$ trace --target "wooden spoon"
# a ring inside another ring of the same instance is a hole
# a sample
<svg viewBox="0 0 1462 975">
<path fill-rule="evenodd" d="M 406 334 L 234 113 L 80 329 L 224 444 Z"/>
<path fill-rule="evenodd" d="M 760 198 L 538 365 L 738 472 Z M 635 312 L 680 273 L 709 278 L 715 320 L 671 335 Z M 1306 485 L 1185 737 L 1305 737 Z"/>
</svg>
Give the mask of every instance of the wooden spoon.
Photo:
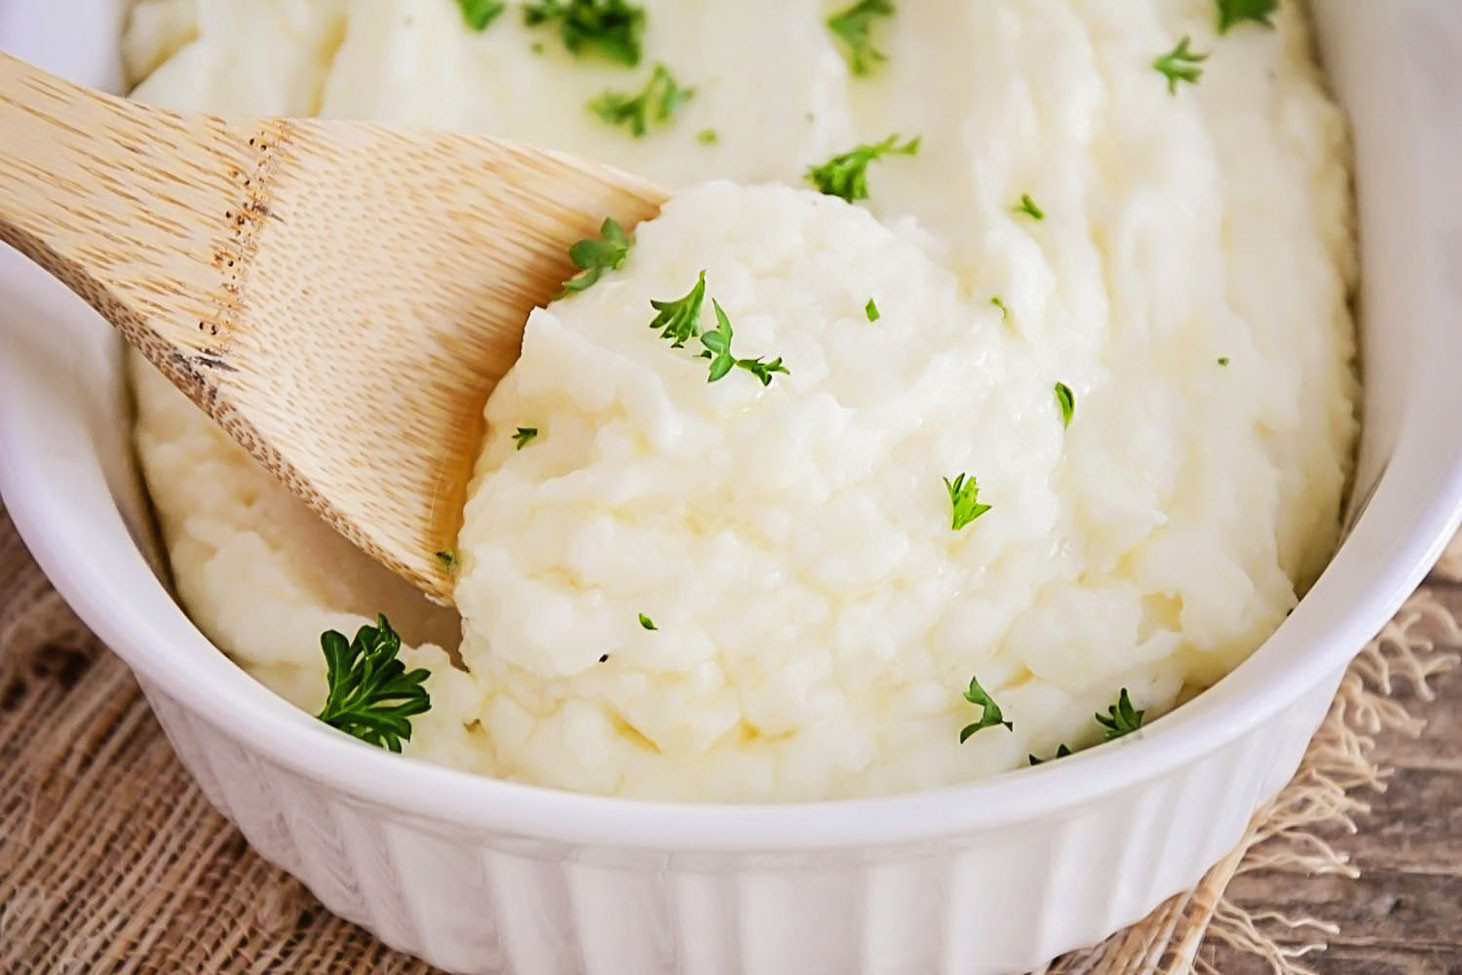
<svg viewBox="0 0 1462 975">
<path fill-rule="evenodd" d="M 482 411 L 488 392 L 517 359 L 527 312 L 554 297 L 573 270 L 566 253 L 576 240 L 595 235 L 606 216 L 628 227 L 656 214 L 666 194 L 657 187 L 613 169 L 503 140 L 334 121 L 180 116 L 82 88 L 0 54 L 0 237 L 83 297 L 261 464 L 345 537 L 444 604 L 451 600 L 448 567 L 437 553 L 453 549 L 471 469 L 484 433 Z"/>
</svg>

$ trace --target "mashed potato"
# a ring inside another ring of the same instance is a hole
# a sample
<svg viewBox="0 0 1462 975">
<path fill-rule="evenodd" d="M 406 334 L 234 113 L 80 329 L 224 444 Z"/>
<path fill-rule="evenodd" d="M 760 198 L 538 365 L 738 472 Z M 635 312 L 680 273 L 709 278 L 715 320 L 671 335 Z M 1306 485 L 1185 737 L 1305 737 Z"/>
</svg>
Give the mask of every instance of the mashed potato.
<svg viewBox="0 0 1462 975">
<path fill-rule="evenodd" d="M 124 48 L 142 82 L 135 97 L 182 108 L 380 118 L 497 132 L 601 158 L 684 190 L 638 236 L 627 262 L 588 290 L 533 313 L 519 363 L 488 403 L 489 433 L 460 538 L 461 669 L 447 663 L 456 623 L 338 540 L 147 368 L 137 369 L 139 447 L 185 604 L 211 637 L 259 678 L 311 710 L 323 699 L 322 629 L 352 629 L 384 610 L 412 644 L 407 664 L 431 667 L 432 712 L 418 720 L 409 753 L 488 774 L 585 791 L 666 798 L 782 801 L 907 791 L 987 775 L 1101 736 L 1092 716 L 1125 689 L 1155 716 L 1229 671 L 1272 632 L 1332 552 L 1354 435 L 1353 333 L 1346 300 L 1354 276 L 1344 125 L 1319 84 L 1298 5 L 1282 2 L 1273 30 L 1247 23 L 1218 36 L 1212 0 L 903 0 L 873 35 L 886 58 L 869 77 L 854 77 L 823 21 L 835 5 L 803 0 L 647 1 L 646 61 L 636 70 L 566 53 L 552 29 L 525 27 L 515 10 L 474 34 L 451 0 L 142 0 Z M 651 300 L 681 297 L 705 269 L 708 293 L 701 328 L 714 328 L 713 297 L 734 325 L 734 354 L 786 362 L 768 386 L 743 369 L 710 384 L 697 340 L 678 350 L 650 329 Z M 674 118 L 637 139 L 584 108 L 601 91 L 638 89 L 658 61 L 697 93 Z M 870 169 L 871 199 L 856 206 L 805 189 L 806 166 L 896 132 L 921 138 L 919 155 L 881 160 Z M 1200 81 L 1172 92 L 1151 63 L 1186 34 L 1207 58 Z M 990 511 L 956 531 L 944 480 L 972 474 Z M 974 675 L 1012 723 L 958 738 L 981 711 L 962 696 Z M 1076 412 L 1064 426 L 1054 384 L 1074 390 Z M 517 450 L 516 428 L 537 427 L 539 437 Z"/>
</svg>

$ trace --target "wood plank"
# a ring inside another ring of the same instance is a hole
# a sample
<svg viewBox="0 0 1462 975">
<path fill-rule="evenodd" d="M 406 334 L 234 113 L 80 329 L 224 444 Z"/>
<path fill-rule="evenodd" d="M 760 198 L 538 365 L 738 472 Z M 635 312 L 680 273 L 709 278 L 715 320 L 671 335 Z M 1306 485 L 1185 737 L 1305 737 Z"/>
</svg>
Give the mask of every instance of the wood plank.
<svg viewBox="0 0 1462 975">
<path fill-rule="evenodd" d="M 1228 893 L 1232 901 L 1253 913 L 1277 912 L 1290 916 L 1308 916 L 1339 924 L 1341 933 L 1329 938 L 1330 948 L 1305 960 L 1306 965 L 1326 975 L 1415 975 L 1435 973 L 1462 975 L 1462 671 L 1453 671 L 1435 680 L 1436 700 L 1423 703 L 1405 687 L 1395 695 L 1429 722 L 1419 738 L 1387 733 L 1378 739 L 1375 756 L 1382 765 L 1395 769 L 1384 792 L 1368 796 L 1372 811 L 1358 818 L 1356 834 L 1330 829 L 1323 836 L 1349 855 L 1362 873 L 1358 879 L 1265 870 L 1236 878 Z M 1203 948 L 1203 957 L 1224 975 L 1245 975 L 1269 972 L 1267 964 L 1211 942 Z M 1460 619 L 1462 615 L 1462 585 L 1427 586 Z M 1301 932 L 1281 940 L 1296 945 L 1310 939 Z"/>
</svg>

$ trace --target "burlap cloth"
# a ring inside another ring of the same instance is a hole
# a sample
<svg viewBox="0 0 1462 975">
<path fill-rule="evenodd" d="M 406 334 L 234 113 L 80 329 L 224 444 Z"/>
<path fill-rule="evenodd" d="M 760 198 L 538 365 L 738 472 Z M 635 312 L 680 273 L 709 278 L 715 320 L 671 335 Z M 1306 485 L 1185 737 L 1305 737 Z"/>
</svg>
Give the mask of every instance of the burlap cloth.
<svg viewBox="0 0 1462 975">
<path fill-rule="evenodd" d="M 211 808 L 175 757 L 126 668 L 78 623 L 31 562 L 0 508 L 0 973 L 364 973 L 427 973 L 429 966 L 385 948 L 365 931 L 328 914 L 299 883 L 253 854 L 230 824 Z M 1458 660 L 1449 650 L 1462 645 L 1462 630 L 1424 589 L 1411 600 L 1353 665 L 1295 780 L 1255 817 L 1245 841 L 1193 890 L 1172 899 L 1138 924 L 1095 948 L 1064 957 L 1049 968 L 1057 973 L 1165 973 L 1212 970 L 1203 948 L 1218 941 L 1264 956 L 1278 972 L 1305 972 L 1304 959 L 1336 930 L 1321 919 L 1251 916 L 1223 898 L 1229 880 L 1241 871 L 1275 869 L 1355 874 L 1345 855 L 1312 831 L 1344 824 L 1365 808 L 1366 792 L 1384 788 L 1385 772 L 1371 760 L 1374 736 L 1385 729 L 1419 732 L 1419 722 L 1390 696 L 1400 680 L 1428 699 L 1427 679 Z M 1438 569 L 1462 573 L 1462 545 Z M 1284 930 L 1284 947 L 1270 935 Z"/>
</svg>

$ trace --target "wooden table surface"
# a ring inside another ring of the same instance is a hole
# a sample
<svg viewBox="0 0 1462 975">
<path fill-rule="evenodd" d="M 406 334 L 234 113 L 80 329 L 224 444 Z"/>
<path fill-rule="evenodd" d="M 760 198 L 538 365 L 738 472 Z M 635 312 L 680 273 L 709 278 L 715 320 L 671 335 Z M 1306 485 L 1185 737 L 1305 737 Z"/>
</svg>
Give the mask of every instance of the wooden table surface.
<svg viewBox="0 0 1462 975">
<path fill-rule="evenodd" d="M 1268 871 L 1239 876 L 1230 887 L 1230 899 L 1254 914 L 1275 910 L 1289 917 L 1310 916 L 1340 925 L 1324 953 L 1308 955 L 1301 963 L 1323 975 L 1462 974 L 1462 668 L 1440 676 L 1434 681 L 1435 701 L 1419 701 L 1407 690 L 1395 695 L 1428 723 L 1419 739 L 1396 733 L 1381 736 L 1374 756 L 1380 765 L 1394 769 L 1384 793 L 1370 795 L 1371 812 L 1357 818 L 1357 834 L 1337 829 L 1321 835 L 1348 854 L 1361 873 L 1358 879 Z M 1203 954 L 1222 975 L 1245 975 L 1270 972 L 1268 964 L 1210 944 Z M 1444 582 L 1434 576 L 1426 586 L 1462 621 L 1462 584 Z M 1313 939 L 1297 934 L 1298 944 Z"/>
</svg>

